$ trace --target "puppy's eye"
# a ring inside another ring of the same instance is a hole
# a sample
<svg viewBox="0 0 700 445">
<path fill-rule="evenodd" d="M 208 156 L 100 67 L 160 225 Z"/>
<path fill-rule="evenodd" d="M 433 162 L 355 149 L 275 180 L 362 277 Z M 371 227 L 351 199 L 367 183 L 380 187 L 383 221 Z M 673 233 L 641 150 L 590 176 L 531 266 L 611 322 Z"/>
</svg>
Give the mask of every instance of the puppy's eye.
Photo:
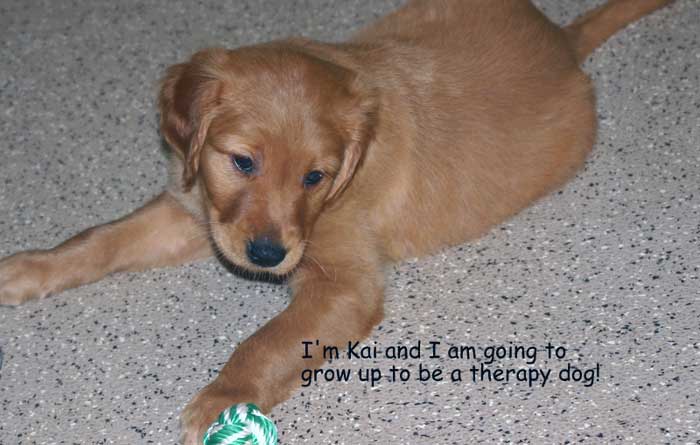
<svg viewBox="0 0 700 445">
<path fill-rule="evenodd" d="M 233 155 L 232 157 L 232 161 L 235 167 L 240 171 L 247 175 L 254 173 L 255 169 L 255 165 L 253 160 L 250 157 Z"/>
<path fill-rule="evenodd" d="M 313 171 L 309 173 L 304 177 L 303 183 L 305 187 L 312 187 L 320 183 L 324 176 L 323 172 L 319 171 Z"/>
</svg>

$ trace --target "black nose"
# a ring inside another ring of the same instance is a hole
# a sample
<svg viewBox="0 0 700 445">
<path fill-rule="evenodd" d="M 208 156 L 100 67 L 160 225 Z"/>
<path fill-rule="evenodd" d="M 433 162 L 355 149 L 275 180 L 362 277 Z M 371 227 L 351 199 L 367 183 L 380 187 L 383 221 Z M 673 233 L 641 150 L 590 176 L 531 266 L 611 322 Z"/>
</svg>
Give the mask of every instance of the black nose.
<svg viewBox="0 0 700 445">
<path fill-rule="evenodd" d="M 273 267 L 279 265 L 284 259 L 287 253 L 286 249 L 276 242 L 266 237 L 253 240 L 247 242 L 247 255 L 251 262 L 256 265 L 267 268 Z"/>
</svg>

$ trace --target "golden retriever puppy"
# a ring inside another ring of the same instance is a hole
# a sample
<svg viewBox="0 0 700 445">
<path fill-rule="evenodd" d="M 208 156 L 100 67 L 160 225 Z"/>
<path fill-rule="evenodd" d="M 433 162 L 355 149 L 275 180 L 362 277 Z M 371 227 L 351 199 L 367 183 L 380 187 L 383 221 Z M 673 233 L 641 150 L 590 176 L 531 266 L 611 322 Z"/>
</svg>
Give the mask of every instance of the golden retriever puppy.
<svg viewBox="0 0 700 445">
<path fill-rule="evenodd" d="M 210 256 L 217 250 L 240 269 L 287 277 L 294 296 L 287 309 L 239 346 L 217 378 L 195 397 L 182 414 L 184 442 L 195 444 L 220 411 L 237 402 L 253 402 L 267 412 L 299 385 L 301 369 L 322 364 L 319 359 L 303 361 L 301 341 L 319 339 L 323 345 L 338 345 L 365 338 L 383 317 L 383 266 L 405 258 L 424 255 L 475 238 L 568 180 L 581 167 L 595 140 L 596 124 L 593 88 L 579 66 L 591 51 L 621 27 L 667 4 L 668 0 L 613 0 L 563 29 L 554 25 L 527 0 L 415 0 L 363 30 L 346 44 L 327 44 L 304 39 L 289 39 L 232 50 L 209 49 L 198 52 L 189 61 L 167 69 L 159 98 L 162 134 L 174 151 L 170 186 L 162 195 L 126 218 L 91 229 L 50 250 L 19 253 L 0 262 L 0 303 L 14 305 L 99 279 L 110 273 L 174 265 Z M 201 236 L 202 226 L 210 227 L 209 237 Z"/>
</svg>

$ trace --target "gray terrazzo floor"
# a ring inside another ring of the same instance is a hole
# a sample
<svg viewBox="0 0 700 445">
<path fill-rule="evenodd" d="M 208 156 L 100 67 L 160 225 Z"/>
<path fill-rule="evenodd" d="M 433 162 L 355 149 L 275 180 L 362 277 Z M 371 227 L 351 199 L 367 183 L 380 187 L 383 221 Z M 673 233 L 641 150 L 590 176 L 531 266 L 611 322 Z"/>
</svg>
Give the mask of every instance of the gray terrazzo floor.
<svg viewBox="0 0 700 445">
<path fill-rule="evenodd" d="M 583 172 L 569 185 L 478 241 L 390 269 L 385 320 L 367 344 L 386 346 L 435 340 L 454 345 L 536 345 L 561 345 L 569 351 L 563 360 L 538 358 L 535 368 L 558 370 L 569 363 L 585 369 L 601 366 L 593 385 L 551 378 L 545 387 L 525 383 L 473 382 L 379 382 L 320 383 L 302 390 L 272 412 L 284 444 L 652 443 L 700 444 L 700 1 L 682 0 L 615 36 L 585 64 L 599 93 L 600 141 Z M 158 192 L 165 183 L 165 164 L 160 148 L 154 100 L 157 80 L 165 68 L 203 46 L 235 46 L 296 33 L 323 39 L 341 39 L 358 26 L 402 3 L 397 0 L 247 0 L 216 2 L 176 0 L 132 1 L 52 1 L 2 0 L 0 12 L 0 257 L 21 249 L 48 247 L 83 228 L 121 216 Z M 5 356 L 0 375 L 0 444 L 172 444 L 178 435 L 178 413 L 191 396 L 214 376 L 236 345 L 284 307 L 288 297 L 285 287 L 242 280 L 213 260 L 181 268 L 122 275 L 14 309 L 0 306 L 0 347 Z M 542 0 L 536 2 L 557 22 L 567 21 L 600 1 Z M 419 360 L 381 360 L 338 360 L 330 369 L 402 366 L 417 375 Z M 468 368 L 479 361 L 441 358 L 420 360 L 432 369 Z M 522 359 L 498 361 L 503 368 L 525 366 Z"/>
</svg>

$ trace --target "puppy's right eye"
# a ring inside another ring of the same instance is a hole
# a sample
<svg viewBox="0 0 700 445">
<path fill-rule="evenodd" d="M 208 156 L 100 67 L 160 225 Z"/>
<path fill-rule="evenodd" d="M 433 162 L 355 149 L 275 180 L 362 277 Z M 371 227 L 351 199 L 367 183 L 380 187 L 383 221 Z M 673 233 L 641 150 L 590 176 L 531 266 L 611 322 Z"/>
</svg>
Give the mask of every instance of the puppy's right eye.
<svg viewBox="0 0 700 445">
<path fill-rule="evenodd" d="M 254 173 L 255 169 L 255 165 L 253 160 L 249 157 L 243 156 L 232 155 L 232 161 L 234 165 L 238 170 L 247 175 Z"/>
</svg>

